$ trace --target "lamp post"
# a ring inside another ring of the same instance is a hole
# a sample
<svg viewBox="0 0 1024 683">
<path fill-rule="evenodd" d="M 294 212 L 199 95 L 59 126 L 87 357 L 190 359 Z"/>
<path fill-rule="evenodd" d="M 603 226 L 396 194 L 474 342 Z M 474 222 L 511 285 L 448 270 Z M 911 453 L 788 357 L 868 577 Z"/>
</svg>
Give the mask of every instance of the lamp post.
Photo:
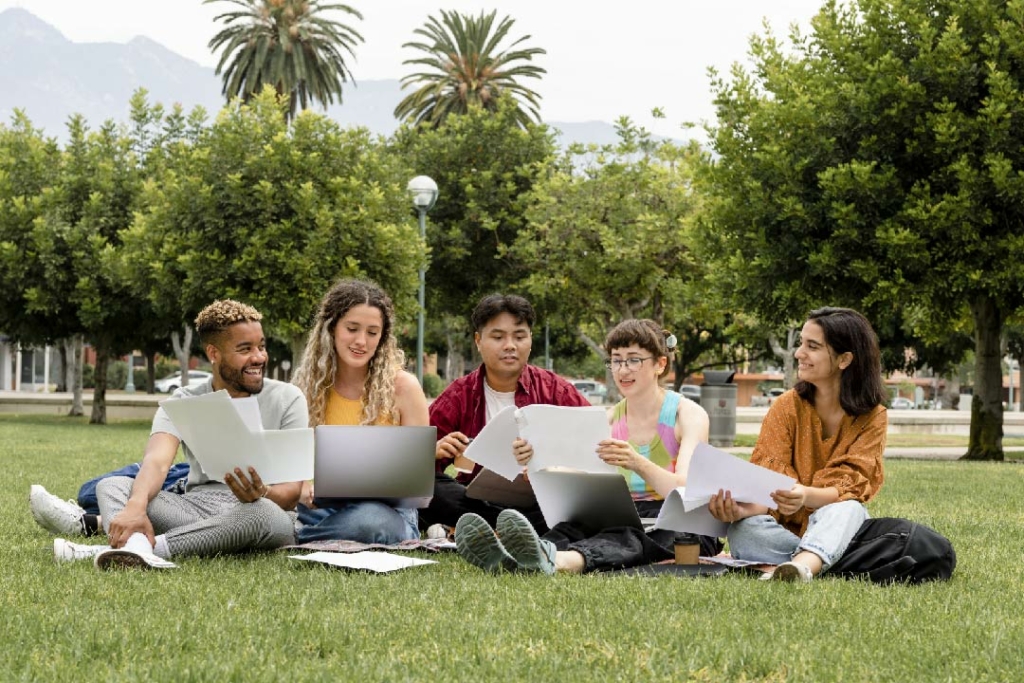
<svg viewBox="0 0 1024 683">
<path fill-rule="evenodd" d="M 426 242 L 425 224 L 426 214 L 434 205 L 438 196 L 438 187 L 434 180 L 426 176 L 421 175 L 413 178 L 406 186 L 414 207 L 418 211 L 420 235 L 422 242 Z M 425 267 L 421 266 L 419 270 L 419 288 L 418 299 L 419 307 L 417 336 L 416 375 L 419 382 L 423 386 L 423 353 L 425 302 Z"/>
<path fill-rule="evenodd" d="M 128 354 L 127 361 L 127 377 L 125 389 L 126 393 L 134 393 L 135 389 L 134 378 L 134 370 L 133 359 L 134 353 L 133 351 Z"/>
</svg>

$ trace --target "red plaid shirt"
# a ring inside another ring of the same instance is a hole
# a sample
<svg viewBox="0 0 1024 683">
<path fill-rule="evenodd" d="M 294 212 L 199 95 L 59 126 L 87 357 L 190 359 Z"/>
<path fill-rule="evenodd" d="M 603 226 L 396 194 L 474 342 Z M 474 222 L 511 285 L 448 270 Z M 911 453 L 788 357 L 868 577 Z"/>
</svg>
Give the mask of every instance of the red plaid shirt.
<svg viewBox="0 0 1024 683">
<path fill-rule="evenodd" d="M 474 439 L 483 428 L 486 420 L 486 404 L 484 396 L 484 367 L 482 363 L 476 370 L 452 382 L 431 404 L 429 410 L 430 424 L 436 427 L 438 440 L 452 432 L 458 431 Z M 546 404 L 570 407 L 590 406 L 589 401 L 581 395 L 574 386 L 553 372 L 526 364 L 518 380 L 514 398 L 515 406 L 520 407 L 535 404 Z M 476 465 L 472 473 L 459 473 L 458 480 L 467 484 L 480 470 L 482 466 Z M 436 460 L 437 472 L 442 472 L 452 463 L 451 459 Z"/>
</svg>

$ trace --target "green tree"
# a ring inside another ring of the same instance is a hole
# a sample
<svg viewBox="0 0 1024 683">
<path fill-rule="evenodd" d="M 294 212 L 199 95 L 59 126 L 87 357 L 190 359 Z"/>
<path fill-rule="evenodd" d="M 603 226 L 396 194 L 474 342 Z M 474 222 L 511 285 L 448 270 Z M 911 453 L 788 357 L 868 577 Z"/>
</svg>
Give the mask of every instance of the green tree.
<svg viewBox="0 0 1024 683">
<path fill-rule="evenodd" d="M 825 303 L 862 307 L 882 329 L 896 333 L 925 361 L 930 350 L 952 351 L 941 337 L 968 319 L 974 339 L 976 366 L 969 459 L 1003 458 L 999 343 L 1005 320 L 1024 304 L 1024 224 L 1024 104 L 1020 84 L 1024 78 L 1023 2 L 984 0 L 857 0 L 847 3 L 827 2 L 814 20 L 810 37 L 793 30 L 791 51 L 769 34 L 751 39 L 752 71 L 734 67 L 730 79 L 714 77 L 718 125 L 709 130 L 718 156 L 707 177 L 714 208 L 705 235 L 722 272 L 743 274 L 732 290 L 737 305 L 767 321 L 784 324 Z"/>
<path fill-rule="evenodd" d="M 467 16 L 454 11 L 441 10 L 441 20 L 431 16 L 424 27 L 413 31 L 426 42 L 408 42 L 402 46 L 422 51 L 426 56 L 405 60 L 404 64 L 414 65 L 425 70 L 402 77 L 402 87 L 415 86 L 416 90 L 407 95 L 396 107 L 394 114 L 397 119 L 438 126 L 451 114 L 465 114 L 474 107 L 495 111 L 503 95 L 515 99 L 514 122 L 524 127 L 532 120 L 539 121 L 539 96 L 518 81 L 523 78 L 539 78 L 547 71 L 532 63 L 534 56 L 547 53 L 543 48 L 517 47 L 531 37 L 526 35 L 513 41 L 504 49 L 499 48 L 515 21 L 506 15 L 495 27 L 496 11 L 476 16 Z"/>
<path fill-rule="evenodd" d="M 700 199 L 693 190 L 693 171 L 701 153 L 695 142 L 685 146 L 653 141 L 648 133 L 623 117 L 618 122 L 619 144 L 602 148 L 573 147 L 566 153 L 557 169 L 538 180 L 526 199 L 526 223 L 507 253 L 522 275 L 517 285 L 530 294 L 539 308 L 569 324 L 597 355 L 604 356 L 600 346 L 608 329 L 624 318 L 651 317 L 676 333 L 683 354 L 677 359 L 677 385 L 694 369 L 700 356 L 716 347 L 723 318 L 702 289 L 705 269 L 689 247 L 695 218 L 700 210 Z"/>
<path fill-rule="evenodd" d="M 227 107 L 195 143 L 176 147 L 160 182 L 147 182 L 143 195 L 144 207 L 123 239 L 132 248 L 128 266 L 142 279 L 161 309 L 176 308 L 187 321 L 215 298 L 233 297 L 254 305 L 266 316 L 264 326 L 268 334 L 289 342 L 297 364 L 311 318 L 322 294 L 338 278 L 349 276 L 371 277 L 391 294 L 401 317 L 412 317 L 416 309 L 417 270 L 426 258 L 404 191 L 407 173 L 399 161 L 364 129 L 343 130 L 323 115 L 302 111 L 289 126 L 284 115 L 287 103 L 269 88 L 247 104 Z"/>
<path fill-rule="evenodd" d="M 510 98 L 503 98 L 494 113 L 477 107 L 464 114 L 450 116 L 444 126 L 437 128 L 404 126 L 395 135 L 394 154 L 406 162 L 410 175 L 426 174 L 438 183 L 439 199 L 427 217 L 427 240 L 430 247 L 430 264 L 426 276 L 428 320 L 440 321 L 434 351 L 445 347 L 450 357 L 458 358 L 472 334 L 464 324 L 480 296 L 507 288 L 520 277 L 501 250 L 511 244 L 524 225 L 525 197 L 538 175 L 545 172 L 555 153 L 554 140 L 544 125 L 515 126 L 517 106 Z M 457 366 L 446 379 L 460 374 Z"/>
<path fill-rule="evenodd" d="M 325 106 L 342 101 L 342 84 L 353 79 L 345 57 L 354 58 L 354 47 L 363 41 L 362 36 L 351 27 L 326 16 L 330 12 L 342 12 L 362 20 L 362 15 L 350 6 L 336 3 L 323 4 L 317 0 L 204 0 L 204 4 L 227 1 L 239 7 L 215 17 L 225 25 L 209 42 L 210 50 L 222 53 L 215 72 L 223 79 L 223 93 L 227 98 L 240 97 L 247 102 L 268 85 L 288 99 L 288 116 L 293 117 L 299 108 L 306 109 L 315 101 Z"/>
</svg>

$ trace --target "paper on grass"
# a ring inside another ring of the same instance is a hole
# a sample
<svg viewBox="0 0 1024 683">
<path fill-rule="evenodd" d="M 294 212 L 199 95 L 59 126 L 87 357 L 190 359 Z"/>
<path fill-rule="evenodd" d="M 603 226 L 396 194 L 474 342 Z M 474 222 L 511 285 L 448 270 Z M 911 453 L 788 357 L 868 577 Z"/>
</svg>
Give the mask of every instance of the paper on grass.
<svg viewBox="0 0 1024 683">
<path fill-rule="evenodd" d="M 522 472 L 522 467 L 517 463 L 512 450 L 514 440 L 520 435 L 515 419 L 516 407 L 510 406 L 503 409 L 487 422 L 479 433 L 465 450 L 464 457 L 489 469 L 511 482 Z"/>
<path fill-rule="evenodd" d="M 530 473 L 544 469 L 560 467 L 594 473 L 615 473 L 617 469 L 601 460 L 595 452 L 600 441 L 610 438 L 611 432 L 606 411 L 600 407 L 567 407 L 536 404 L 517 409 L 514 417 L 519 427 L 519 435 L 531 444 L 534 454 L 528 465 Z"/>
<path fill-rule="evenodd" d="M 352 553 L 318 551 L 307 555 L 291 555 L 289 559 L 318 562 L 332 566 L 355 569 L 362 569 L 380 573 L 384 573 L 411 567 L 438 563 L 435 561 L 403 556 L 386 552 L 368 551 L 363 551 Z"/>
<path fill-rule="evenodd" d="M 690 460 L 687 475 L 686 494 L 684 502 L 687 511 L 709 501 L 719 490 L 730 491 L 733 500 L 764 505 L 772 509 L 778 507 L 769 495 L 776 490 L 789 490 L 797 483 L 795 479 L 750 462 L 704 443 L 699 442 Z"/>
<path fill-rule="evenodd" d="M 250 466 L 255 468 L 264 483 L 271 484 L 306 480 L 313 478 L 313 430 L 308 428 L 285 430 L 251 430 L 240 412 L 225 390 L 208 394 L 165 400 L 160 404 L 198 461 L 204 473 L 212 479 L 219 480 L 237 467 L 246 472 Z"/>
</svg>

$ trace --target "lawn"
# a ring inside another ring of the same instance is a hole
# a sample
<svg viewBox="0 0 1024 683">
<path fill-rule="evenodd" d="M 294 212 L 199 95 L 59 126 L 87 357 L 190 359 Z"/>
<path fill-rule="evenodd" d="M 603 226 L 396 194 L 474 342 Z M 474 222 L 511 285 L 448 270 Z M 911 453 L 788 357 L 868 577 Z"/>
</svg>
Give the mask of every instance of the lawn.
<svg viewBox="0 0 1024 683">
<path fill-rule="evenodd" d="M 643 578 L 602 575 L 546 577 L 484 574 L 451 555 L 438 556 L 439 564 L 382 576 L 334 570 L 288 560 L 286 553 L 180 561 L 180 570 L 160 573 L 95 571 L 90 564 L 55 565 L 49 535 L 32 522 L 27 505 L 29 484 L 38 483 L 70 498 L 84 479 L 140 458 L 148 426 L 138 422 L 91 426 L 70 418 L 0 416 L 0 459 L 8 470 L 0 499 L 4 538 L 0 676 L 3 680 L 264 681 L 290 680 L 431 681 L 625 680 L 725 681 L 1015 681 L 1024 675 L 1024 614 L 1016 603 L 1024 582 L 1020 540 L 1024 519 L 1024 466 L 1015 464 L 903 461 L 887 462 L 887 483 L 870 510 L 874 516 L 906 516 L 935 527 L 954 541 L 960 563 L 951 583 L 885 587 L 828 578 L 806 585 L 763 583 L 741 574 L 709 579 Z"/>
</svg>

